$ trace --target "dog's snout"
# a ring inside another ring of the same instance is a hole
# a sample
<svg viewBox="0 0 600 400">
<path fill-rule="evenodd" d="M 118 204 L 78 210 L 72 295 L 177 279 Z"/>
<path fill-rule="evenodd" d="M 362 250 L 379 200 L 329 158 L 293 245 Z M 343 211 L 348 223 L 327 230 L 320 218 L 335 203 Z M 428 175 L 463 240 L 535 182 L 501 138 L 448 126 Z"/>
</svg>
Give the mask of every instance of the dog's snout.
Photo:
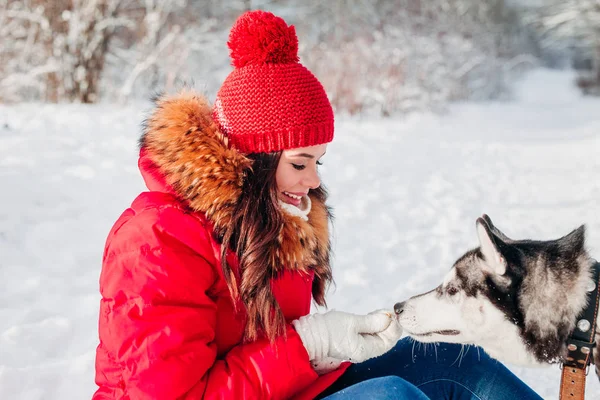
<svg viewBox="0 0 600 400">
<path fill-rule="evenodd" d="M 394 305 L 394 310 L 397 315 L 399 315 L 403 312 L 405 304 L 405 302 L 399 302 Z"/>
</svg>

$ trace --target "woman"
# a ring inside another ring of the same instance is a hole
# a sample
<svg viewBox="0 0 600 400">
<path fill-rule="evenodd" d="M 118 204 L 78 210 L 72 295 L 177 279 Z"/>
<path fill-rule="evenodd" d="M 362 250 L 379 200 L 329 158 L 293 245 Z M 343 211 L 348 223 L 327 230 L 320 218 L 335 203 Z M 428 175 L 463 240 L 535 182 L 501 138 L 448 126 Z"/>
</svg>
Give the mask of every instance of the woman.
<svg viewBox="0 0 600 400">
<path fill-rule="evenodd" d="M 205 99 L 191 92 L 158 99 L 140 142 L 139 168 L 149 190 L 139 195 L 114 225 L 107 239 L 100 282 L 101 299 L 99 329 L 100 341 L 96 356 L 96 382 L 99 387 L 93 399 L 315 398 L 329 387 L 327 395 L 347 398 L 381 396 L 410 399 L 426 398 L 421 389 L 401 378 L 409 370 L 433 368 L 434 359 L 404 369 L 407 357 L 392 357 L 412 347 L 399 340 L 402 330 L 388 312 L 378 311 L 362 316 L 336 311 L 309 315 L 311 301 L 325 305 L 325 290 L 332 277 L 329 262 L 329 214 L 317 169 L 333 134 L 333 112 L 320 82 L 298 62 L 295 29 L 271 13 L 255 11 L 242 15 L 233 26 L 228 43 L 235 68 L 222 85 L 212 108 Z M 473 381 L 480 383 L 491 369 L 499 369 L 496 389 L 506 386 L 529 390 L 511 374 L 487 359 L 469 361 Z M 459 391 L 465 377 L 457 373 Z"/>
</svg>

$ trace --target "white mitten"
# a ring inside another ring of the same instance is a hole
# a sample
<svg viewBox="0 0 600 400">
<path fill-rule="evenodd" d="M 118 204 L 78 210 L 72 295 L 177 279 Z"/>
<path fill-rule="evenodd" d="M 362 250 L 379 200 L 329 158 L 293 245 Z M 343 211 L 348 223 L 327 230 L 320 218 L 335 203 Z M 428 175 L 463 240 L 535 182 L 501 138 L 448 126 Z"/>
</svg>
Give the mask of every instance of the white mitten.
<svg viewBox="0 0 600 400">
<path fill-rule="evenodd" d="M 388 327 L 383 331 L 374 335 L 381 339 L 386 347 L 384 353 L 388 351 L 393 347 L 394 347 L 403 334 L 403 330 L 397 319 L 393 317 L 394 313 L 390 311 L 386 310 L 377 310 L 369 314 L 383 313 L 391 317 L 391 321 Z"/>
<path fill-rule="evenodd" d="M 309 355 L 310 361 L 316 361 L 319 365 L 324 359 L 347 360 L 357 363 L 381 355 L 391 349 L 401 336 L 402 330 L 396 319 L 392 317 L 393 313 L 383 310 L 379 310 L 366 315 L 358 315 L 337 311 L 330 311 L 324 314 L 313 314 L 302 317 L 292 322 L 302 341 Z"/>
</svg>

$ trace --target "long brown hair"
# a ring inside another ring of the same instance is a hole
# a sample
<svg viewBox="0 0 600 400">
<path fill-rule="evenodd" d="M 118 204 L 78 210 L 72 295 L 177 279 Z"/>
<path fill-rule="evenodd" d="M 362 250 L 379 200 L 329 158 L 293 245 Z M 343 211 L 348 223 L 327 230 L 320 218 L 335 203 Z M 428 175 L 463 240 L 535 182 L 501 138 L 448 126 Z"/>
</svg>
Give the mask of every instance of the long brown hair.
<svg viewBox="0 0 600 400">
<path fill-rule="evenodd" d="M 244 338 L 249 341 L 256 339 L 261 329 L 272 342 L 277 336 L 285 334 L 285 318 L 271 290 L 271 280 L 276 278 L 284 271 L 284 266 L 274 265 L 276 262 L 270 249 L 276 244 L 284 219 L 278 203 L 278 192 L 275 177 L 277 167 L 281 157 L 281 151 L 272 153 L 258 153 L 247 155 L 253 162 L 252 167 L 245 176 L 241 195 L 233 211 L 231 222 L 225 229 L 222 236 L 221 253 L 221 266 L 230 292 L 234 300 L 240 299 L 244 305 L 248 316 Z M 236 253 L 239 263 L 239 277 L 243 277 L 238 292 L 236 275 L 225 258 L 228 248 Z M 329 273 L 317 291 L 313 290 L 314 299 L 320 306 L 325 304 L 323 285 L 332 279 Z M 311 195 L 324 203 L 328 195 L 323 185 L 311 191 Z"/>
</svg>

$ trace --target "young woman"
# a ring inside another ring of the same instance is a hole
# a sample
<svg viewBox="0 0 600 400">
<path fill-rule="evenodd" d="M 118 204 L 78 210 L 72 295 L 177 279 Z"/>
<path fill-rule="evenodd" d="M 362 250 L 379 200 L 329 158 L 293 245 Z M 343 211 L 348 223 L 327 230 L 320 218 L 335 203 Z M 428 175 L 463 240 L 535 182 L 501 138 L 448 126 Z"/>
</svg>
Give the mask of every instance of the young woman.
<svg viewBox="0 0 600 400">
<path fill-rule="evenodd" d="M 149 190 L 139 195 L 114 225 L 107 238 L 100 281 L 101 300 L 99 327 L 100 342 L 96 355 L 96 392 L 93 399 L 258 399 L 311 398 L 328 395 L 332 398 L 425 398 L 441 388 L 436 382 L 446 382 L 454 400 L 467 393 L 485 393 L 487 399 L 502 399 L 500 392 L 521 399 L 538 398 L 507 370 L 487 357 L 468 357 L 455 365 L 427 358 L 414 361 L 410 354 L 412 344 L 399 340 L 402 331 L 390 312 L 376 311 L 365 316 L 335 311 L 309 315 L 312 300 L 324 306 L 326 288 L 332 277 L 329 261 L 330 246 L 328 228 L 330 214 L 318 173 L 319 162 L 333 136 L 333 112 L 321 84 L 297 59 L 298 44 L 294 28 L 269 12 L 255 11 L 242 15 L 234 25 L 228 42 L 235 68 L 222 85 L 213 106 L 192 91 L 158 99 L 140 142 L 139 168 Z M 459 353 L 455 347 L 447 346 L 444 351 Z"/>
</svg>

